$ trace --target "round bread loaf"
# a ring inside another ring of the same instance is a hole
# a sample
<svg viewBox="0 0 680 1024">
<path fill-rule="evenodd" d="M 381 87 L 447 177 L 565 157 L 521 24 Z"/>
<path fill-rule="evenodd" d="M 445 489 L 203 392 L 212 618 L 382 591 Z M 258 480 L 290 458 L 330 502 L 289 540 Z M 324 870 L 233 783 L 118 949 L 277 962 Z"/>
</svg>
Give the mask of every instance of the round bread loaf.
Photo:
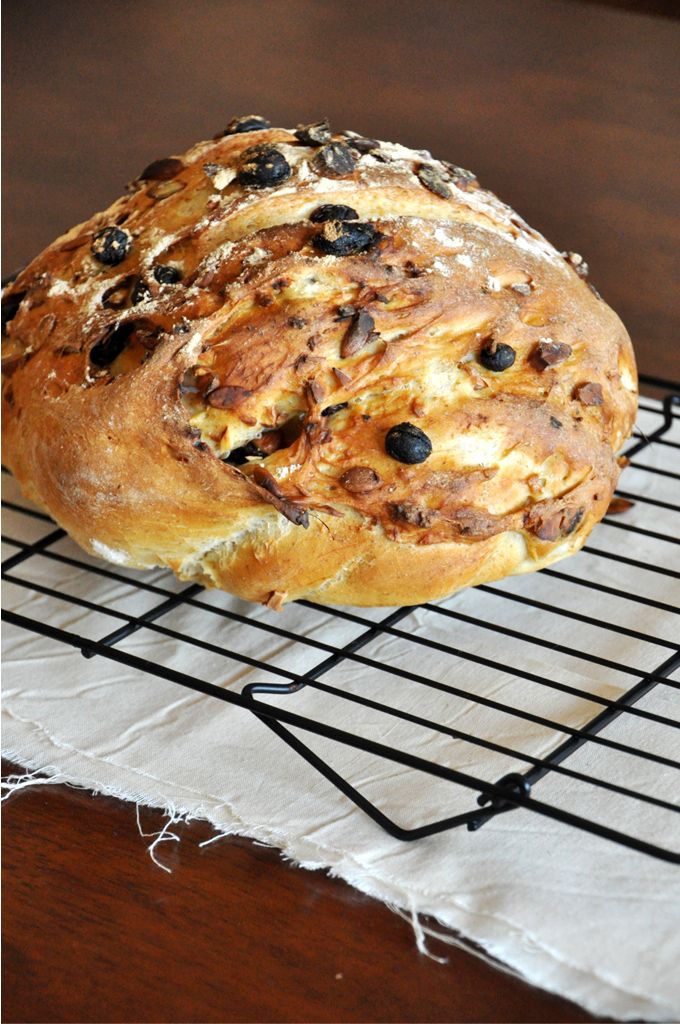
<svg viewBox="0 0 680 1024">
<path fill-rule="evenodd" d="M 620 320 L 586 281 L 587 265 L 576 253 L 560 253 L 463 169 L 402 146 L 331 131 L 325 122 L 284 131 L 254 116 L 233 120 L 221 136 L 148 166 L 114 205 L 57 239 L 8 286 L 3 296 L 3 455 L 27 496 L 48 511 L 86 550 L 121 566 L 168 566 L 181 577 L 277 607 L 296 598 L 361 605 L 411 604 L 444 597 L 460 588 L 540 568 L 577 551 L 606 510 L 620 471 L 615 454 L 632 429 L 636 408 L 636 372 L 630 340 Z"/>
</svg>

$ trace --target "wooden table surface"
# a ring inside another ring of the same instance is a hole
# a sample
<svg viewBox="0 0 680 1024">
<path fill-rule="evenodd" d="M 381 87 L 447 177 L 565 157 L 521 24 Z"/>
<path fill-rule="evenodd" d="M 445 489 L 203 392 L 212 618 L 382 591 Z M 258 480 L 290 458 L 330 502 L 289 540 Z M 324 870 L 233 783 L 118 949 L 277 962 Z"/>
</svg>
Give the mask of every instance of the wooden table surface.
<svg viewBox="0 0 680 1024">
<path fill-rule="evenodd" d="M 677 109 L 679 22 L 612 6 L 553 0 L 237 0 L 117 0 L 15 0 L 4 6 L 4 273 L 23 263 L 61 231 L 109 203 L 144 164 L 218 131 L 233 114 L 259 112 L 284 125 L 329 116 L 334 125 L 404 142 L 469 167 L 561 248 L 581 251 L 592 265 L 591 279 L 628 324 L 644 373 L 680 379 L 680 303 L 677 282 L 680 194 Z M 235 838 L 199 849 L 207 828 L 198 824 L 182 828 L 183 842 L 163 847 L 174 874 L 162 873 L 147 857 L 130 805 L 54 786 L 11 797 L 4 818 L 4 1021 L 578 1021 L 590 1019 L 586 1013 L 489 968 L 466 953 L 448 949 L 449 965 L 442 967 L 417 954 L 408 924 L 338 881 L 289 867 L 273 852 Z M 158 828 L 159 815 L 146 811 L 143 824 Z"/>
</svg>

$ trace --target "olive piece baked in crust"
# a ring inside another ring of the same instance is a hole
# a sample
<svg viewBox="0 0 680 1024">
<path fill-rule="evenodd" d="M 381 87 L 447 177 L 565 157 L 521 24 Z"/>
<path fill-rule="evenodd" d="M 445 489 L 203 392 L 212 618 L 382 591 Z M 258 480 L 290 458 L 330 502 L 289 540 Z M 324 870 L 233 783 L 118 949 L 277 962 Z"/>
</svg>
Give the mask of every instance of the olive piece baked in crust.
<svg viewBox="0 0 680 1024">
<path fill-rule="evenodd" d="M 616 453 L 631 431 L 636 411 L 636 371 L 630 340 L 618 317 L 587 284 L 582 258 L 560 253 L 466 171 L 424 153 L 344 132 L 277 129 L 253 115 L 232 121 L 227 134 L 151 165 L 110 208 L 58 238 L 7 287 L 3 299 L 3 457 L 24 490 L 89 552 L 129 567 L 168 566 L 181 577 L 277 607 L 299 597 L 330 604 L 401 605 L 442 598 L 460 588 L 540 568 L 577 551 L 607 508 L 619 474 Z"/>
</svg>

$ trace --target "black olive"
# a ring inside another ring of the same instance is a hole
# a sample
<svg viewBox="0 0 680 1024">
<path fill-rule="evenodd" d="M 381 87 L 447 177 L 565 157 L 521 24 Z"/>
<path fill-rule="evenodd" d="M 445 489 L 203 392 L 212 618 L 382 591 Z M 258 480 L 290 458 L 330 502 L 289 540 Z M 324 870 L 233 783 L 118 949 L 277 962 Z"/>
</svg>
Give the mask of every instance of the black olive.
<svg viewBox="0 0 680 1024">
<path fill-rule="evenodd" d="M 262 130 L 271 128 L 271 123 L 263 117 L 256 115 L 246 115 L 233 118 L 222 133 L 224 136 L 228 135 Z"/>
<path fill-rule="evenodd" d="M 236 180 L 240 185 L 255 188 L 265 188 L 279 184 L 291 177 L 291 168 L 282 153 L 273 146 L 262 144 L 245 150 L 241 157 L 240 169 Z"/>
<path fill-rule="evenodd" d="M 357 310 L 356 306 L 352 304 L 344 304 L 337 307 L 336 314 L 337 312 L 336 321 L 340 321 L 352 317 L 356 314 Z"/>
<path fill-rule="evenodd" d="M 239 466 L 246 464 L 248 460 L 248 455 L 253 453 L 248 451 L 248 446 L 236 448 L 230 451 L 229 454 L 223 457 L 223 461 L 227 462 L 232 465 Z"/>
<path fill-rule="evenodd" d="M 330 141 L 332 134 L 328 120 L 324 119 L 323 121 L 308 125 L 298 125 L 294 133 L 297 139 L 302 143 L 309 146 L 320 146 Z"/>
<path fill-rule="evenodd" d="M 114 266 L 120 263 L 126 258 L 130 251 L 132 243 L 132 239 L 129 233 L 123 229 L 113 226 L 107 226 L 95 234 L 91 246 L 91 253 L 97 261 L 107 266 Z"/>
<path fill-rule="evenodd" d="M 451 190 L 447 184 L 443 175 L 434 165 L 428 164 L 421 164 L 417 169 L 416 173 L 420 181 L 428 190 L 445 199 L 451 198 L 452 194 Z"/>
<path fill-rule="evenodd" d="M 344 402 L 338 404 L 329 406 L 324 408 L 321 412 L 321 417 L 329 417 L 333 415 L 337 412 L 342 410 L 348 407 L 348 402 Z"/>
<path fill-rule="evenodd" d="M 330 142 L 321 148 L 314 161 L 314 167 L 319 173 L 333 177 L 344 177 L 354 172 L 356 165 L 355 158 L 347 144 L 340 142 Z"/>
<path fill-rule="evenodd" d="M 515 362 L 516 354 L 514 350 L 511 346 L 502 343 L 496 344 L 491 343 L 485 346 L 481 351 L 479 357 L 480 363 L 487 369 L 494 372 L 501 372 L 512 366 Z"/>
<path fill-rule="evenodd" d="M 323 204 L 315 209 L 310 216 L 310 220 L 315 223 L 325 222 L 330 220 L 347 221 L 358 220 L 358 213 L 353 208 L 344 205 L 328 204 Z"/>
<path fill-rule="evenodd" d="M 477 176 L 472 172 L 466 169 L 446 161 L 440 161 L 448 172 L 450 176 L 450 180 L 460 188 L 464 190 L 470 185 L 477 182 Z"/>
<path fill-rule="evenodd" d="M 132 305 L 136 305 L 141 302 L 147 301 L 152 296 L 149 288 L 142 278 L 138 278 L 131 292 L 130 300 Z"/>
<path fill-rule="evenodd" d="M 380 149 L 380 144 L 377 140 L 355 135 L 350 132 L 341 132 L 347 139 L 349 145 L 359 153 L 364 154 Z"/>
<path fill-rule="evenodd" d="M 169 265 L 155 265 L 153 273 L 157 282 L 161 284 L 176 284 L 181 280 L 182 276 L 181 271 L 176 267 Z"/>
<path fill-rule="evenodd" d="M 125 348 L 135 327 L 134 320 L 115 326 L 106 333 L 90 350 L 90 360 L 96 367 L 103 368 L 110 365 L 121 353 Z"/>
<path fill-rule="evenodd" d="M 369 223 L 361 222 L 343 222 L 334 220 L 325 222 L 323 230 L 312 238 L 312 243 L 315 249 L 327 255 L 340 256 L 355 254 L 367 251 L 375 246 L 382 239 L 382 234 Z"/>
<path fill-rule="evenodd" d="M 432 453 L 432 443 L 426 434 L 418 427 L 408 422 L 403 422 L 389 429 L 385 438 L 385 449 L 388 455 L 403 463 L 410 464 L 423 463 Z"/>
</svg>

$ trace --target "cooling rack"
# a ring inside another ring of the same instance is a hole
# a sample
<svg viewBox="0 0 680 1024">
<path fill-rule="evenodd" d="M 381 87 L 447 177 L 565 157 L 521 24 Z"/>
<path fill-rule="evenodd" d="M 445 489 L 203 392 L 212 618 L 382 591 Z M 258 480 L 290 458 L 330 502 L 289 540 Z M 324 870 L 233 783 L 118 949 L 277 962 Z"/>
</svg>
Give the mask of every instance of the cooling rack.
<svg viewBox="0 0 680 1024">
<path fill-rule="evenodd" d="M 409 842 L 464 825 L 472 833 L 496 816 L 523 809 L 671 862 L 680 863 L 672 838 L 677 833 L 680 706 L 680 567 L 677 555 L 680 538 L 680 386 L 645 376 L 640 381 L 666 393 L 662 400 L 641 399 L 639 424 L 630 447 L 618 506 L 636 513 L 608 514 L 581 553 L 558 567 L 465 591 L 446 602 L 383 611 L 298 604 L 328 625 L 319 631 L 290 630 L 286 618 L 232 600 L 216 601 L 198 585 L 179 585 L 170 574 L 142 575 L 87 558 L 47 516 L 19 498 L 2 500 L 12 517 L 12 535 L 2 536 L 11 553 L 2 563 L 2 578 L 22 591 L 46 596 L 57 606 L 100 613 L 116 627 L 94 638 L 67 628 L 63 616 L 33 618 L 11 608 L 2 609 L 5 622 L 73 647 L 87 658 L 99 657 L 248 711 L 393 837 Z M 333 751 L 360 753 L 378 765 L 395 764 L 450 789 L 452 814 L 441 818 L 425 800 L 413 809 L 416 820 L 401 824 L 371 791 L 351 783 Z M 144 596 L 149 606 L 141 613 L 92 600 L 36 568 L 38 562 L 86 572 L 91 582 L 113 580 Z M 125 641 L 148 632 L 194 652 L 195 675 L 141 655 Z M 304 671 L 290 668 L 290 659 L 254 656 L 253 645 L 239 639 L 252 633 L 307 654 Z M 265 678 L 234 687 L 216 684 L 220 672 L 200 670 L 225 661 Z M 188 614 L 231 625 L 226 645 L 188 625 Z M 357 710 L 375 725 L 367 732 L 357 727 Z M 595 798 L 606 791 L 608 814 Z M 423 734 L 438 740 L 424 746 Z"/>
</svg>

